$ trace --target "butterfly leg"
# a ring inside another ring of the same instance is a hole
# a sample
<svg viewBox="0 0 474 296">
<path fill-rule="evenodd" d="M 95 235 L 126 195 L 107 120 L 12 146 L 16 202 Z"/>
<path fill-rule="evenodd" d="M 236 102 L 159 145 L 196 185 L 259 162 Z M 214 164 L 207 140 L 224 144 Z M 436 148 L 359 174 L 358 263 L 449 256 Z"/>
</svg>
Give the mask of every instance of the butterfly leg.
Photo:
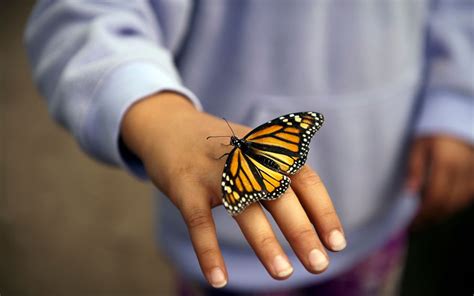
<svg viewBox="0 0 474 296">
<path fill-rule="evenodd" d="M 216 160 L 220 160 L 224 157 L 229 155 L 231 153 L 226 153 L 224 154 L 218 158 L 216 158 Z"/>
</svg>

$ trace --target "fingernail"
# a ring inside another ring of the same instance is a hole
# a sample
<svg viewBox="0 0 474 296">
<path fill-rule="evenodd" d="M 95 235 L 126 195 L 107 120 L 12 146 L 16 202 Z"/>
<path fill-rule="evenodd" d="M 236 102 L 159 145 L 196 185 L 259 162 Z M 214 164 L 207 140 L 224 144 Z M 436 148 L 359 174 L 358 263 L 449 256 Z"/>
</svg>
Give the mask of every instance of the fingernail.
<svg viewBox="0 0 474 296">
<path fill-rule="evenodd" d="M 346 246 L 346 241 L 344 237 L 340 231 L 338 230 L 334 230 L 330 233 L 329 238 L 329 243 L 333 251 L 338 251 L 343 250 Z"/>
<path fill-rule="evenodd" d="M 282 256 L 281 255 L 277 255 L 274 259 L 273 263 L 273 267 L 275 272 L 278 277 L 285 277 L 289 275 L 293 272 L 293 269 L 289 262 Z"/>
<path fill-rule="evenodd" d="M 319 250 L 317 249 L 313 249 L 309 254 L 309 262 L 312 268 L 316 271 L 321 271 L 325 269 L 328 265 L 329 264 L 328 260 L 324 254 Z"/>
<path fill-rule="evenodd" d="M 227 283 L 227 281 L 223 272 L 219 267 L 217 267 L 213 269 L 210 274 L 210 281 L 211 285 L 215 288 L 220 288 L 224 287 Z"/>
</svg>

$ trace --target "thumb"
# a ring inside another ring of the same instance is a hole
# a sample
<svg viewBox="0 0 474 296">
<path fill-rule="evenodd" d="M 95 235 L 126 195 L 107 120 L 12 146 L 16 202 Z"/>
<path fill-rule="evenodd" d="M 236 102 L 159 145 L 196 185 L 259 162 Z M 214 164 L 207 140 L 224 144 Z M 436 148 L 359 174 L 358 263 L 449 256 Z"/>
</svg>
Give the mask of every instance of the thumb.
<svg viewBox="0 0 474 296">
<path fill-rule="evenodd" d="M 427 164 L 429 148 L 429 139 L 415 139 L 411 147 L 409 154 L 408 169 L 406 182 L 406 186 L 410 191 L 415 192 L 419 192 L 421 188 L 425 174 L 426 176 L 427 169 Z"/>
</svg>

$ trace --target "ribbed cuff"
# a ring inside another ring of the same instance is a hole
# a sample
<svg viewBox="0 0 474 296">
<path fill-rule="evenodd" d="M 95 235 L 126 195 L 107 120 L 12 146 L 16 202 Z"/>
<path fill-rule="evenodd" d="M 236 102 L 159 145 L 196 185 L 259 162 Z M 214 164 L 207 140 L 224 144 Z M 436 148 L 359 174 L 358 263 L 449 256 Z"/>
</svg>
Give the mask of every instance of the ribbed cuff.
<svg viewBox="0 0 474 296">
<path fill-rule="evenodd" d="M 448 134 L 474 144 L 474 98 L 469 96 L 465 96 L 453 93 L 451 92 L 437 92 L 429 93 L 422 110 L 416 128 L 416 134 L 421 135 L 440 134 L 438 133 Z"/>
</svg>

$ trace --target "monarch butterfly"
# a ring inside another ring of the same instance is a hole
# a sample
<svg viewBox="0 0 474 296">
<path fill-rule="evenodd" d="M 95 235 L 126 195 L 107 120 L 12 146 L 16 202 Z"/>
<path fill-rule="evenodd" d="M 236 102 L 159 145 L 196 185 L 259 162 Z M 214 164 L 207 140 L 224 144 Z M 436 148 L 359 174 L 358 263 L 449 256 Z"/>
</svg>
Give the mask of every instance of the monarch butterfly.
<svg viewBox="0 0 474 296">
<path fill-rule="evenodd" d="M 284 115 L 259 126 L 240 139 L 233 134 L 230 138 L 230 145 L 235 146 L 229 154 L 225 164 L 221 183 L 223 203 L 228 213 L 233 216 L 238 215 L 249 205 L 260 200 L 273 200 L 278 198 L 287 190 L 290 184 L 289 175 L 293 175 L 303 166 L 306 161 L 309 150 L 309 144 L 312 138 L 322 125 L 324 121 L 323 115 L 315 112 L 301 112 Z"/>
</svg>

